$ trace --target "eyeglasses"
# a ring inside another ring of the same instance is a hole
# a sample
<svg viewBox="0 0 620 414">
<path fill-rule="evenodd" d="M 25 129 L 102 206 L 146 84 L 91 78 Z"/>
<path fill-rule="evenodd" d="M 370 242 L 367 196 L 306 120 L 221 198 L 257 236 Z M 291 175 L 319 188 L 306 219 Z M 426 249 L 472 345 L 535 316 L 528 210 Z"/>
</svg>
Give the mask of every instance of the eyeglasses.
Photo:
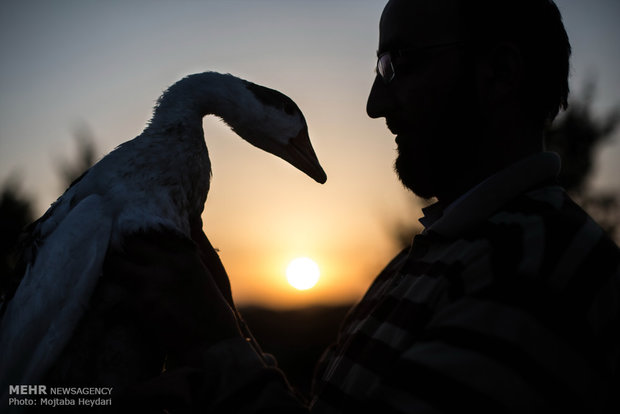
<svg viewBox="0 0 620 414">
<path fill-rule="evenodd" d="M 405 57 L 419 51 L 424 50 L 458 45 L 467 42 L 465 41 L 455 41 L 453 42 L 436 44 L 410 48 L 395 50 L 397 51 L 388 51 L 378 55 L 376 67 L 376 71 L 382 79 L 385 84 L 389 84 L 394 79 L 396 74 L 395 67 L 393 60 L 398 57 Z"/>
</svg>

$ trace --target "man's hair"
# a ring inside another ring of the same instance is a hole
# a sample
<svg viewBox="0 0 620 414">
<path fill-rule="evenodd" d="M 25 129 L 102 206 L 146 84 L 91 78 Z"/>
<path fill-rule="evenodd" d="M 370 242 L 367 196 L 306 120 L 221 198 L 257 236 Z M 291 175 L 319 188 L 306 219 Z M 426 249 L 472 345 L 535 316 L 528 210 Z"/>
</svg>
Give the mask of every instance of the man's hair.
<svg viewBox="0 0 620 414">
<path fill-rule="evenodd" d="M 568 78 L 571 47 L 559 10 L 552 0 L 461 0 L 460 4 L 466 26 L 476 42 L 487 43 L 508 42 L 516 46 L 520 52 L 523 60 L 523 79 L 522 92 L 523 103 L 537 125 L 542 126 L 553 121 L 560 109 L 566 109 L 569 90 Z"/>
</svg>

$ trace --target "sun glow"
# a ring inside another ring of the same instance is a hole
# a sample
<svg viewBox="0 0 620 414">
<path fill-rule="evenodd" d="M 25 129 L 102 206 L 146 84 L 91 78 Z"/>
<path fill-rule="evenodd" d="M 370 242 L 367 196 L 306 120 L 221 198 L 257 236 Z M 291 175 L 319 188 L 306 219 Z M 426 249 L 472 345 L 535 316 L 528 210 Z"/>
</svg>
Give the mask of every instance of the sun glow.
<svg viewBox="0 0 620 414">
<path fill-rule="evenodd" d="M 319 266 L 311 259 L 304 257 L 300 257 L 291 261 L 287 267 L 286 274 L 287 279 L 290 285 L 299 290 L 308 290 L 315 286 L 318 281 L 320 274 Z"/>
</svg>

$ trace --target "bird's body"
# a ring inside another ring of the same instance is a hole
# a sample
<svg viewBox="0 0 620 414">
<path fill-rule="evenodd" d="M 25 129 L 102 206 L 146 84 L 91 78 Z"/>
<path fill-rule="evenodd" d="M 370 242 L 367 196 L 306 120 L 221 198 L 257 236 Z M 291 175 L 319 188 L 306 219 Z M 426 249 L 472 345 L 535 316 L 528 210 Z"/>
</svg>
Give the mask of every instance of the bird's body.
<svg viewBox="0 0 620 414">
<path fill-rule="evenodd" d="M 138 137 L 122 144 L 83 174 L 70 187 L 30 229 L 23 255 L 25 267 L 23 279 L 0 322 L 0 386 L 6 400 L 7 385 L 20 383 L 33 384 L 42 378 L 66 348 L 85 312 L 105 313 L 108 305 L 116 300 L 108 297 L 113 287 L 99 283 L 106 255 L 111 251 L 122 249 L 124 238 L 134 233 L 163 231 L 188 239 L 196 238 L 196 223 L 201 223 L 200 218 L 209 188 L 211 167 L 202 129 L 202 118 L 209 113 L 219 116 L 247 141 L 288 161 L 321 182 L 325 182 L 325 176 L 310 145 L 303 115 L 292 101 L 280 93 L 228 75 L 208 72 L 189 76 L 175 84 L 161 96 L 150 123 Z M 100 304 L 94 307 L 91 299 L 94 291 Z M 290 141 L 295 147 L 291 152 Z"/>
</svg>

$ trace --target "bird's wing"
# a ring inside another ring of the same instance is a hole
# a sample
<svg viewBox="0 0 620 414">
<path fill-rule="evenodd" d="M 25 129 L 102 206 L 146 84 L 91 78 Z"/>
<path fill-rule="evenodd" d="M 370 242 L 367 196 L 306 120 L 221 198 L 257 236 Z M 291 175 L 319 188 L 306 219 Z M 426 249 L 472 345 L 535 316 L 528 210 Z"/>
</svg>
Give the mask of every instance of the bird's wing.
<svg viewBox="0 0 620 414">
<path fill-rule="evenodd" d="M 87 304 L 100 276 L 111 233 L 113 220 L 106 210 L 101 196 L 92 195 L 85 198 L 73 208 L 46 239 L 38 251 L 34 263 L 30 265 L 15 295 L 9 304 L 0 324 L 0 389 L 3 394 L 3 401 L 7 398 L 8 384 L 35 384 L 52 364 L 69 339 Z"/>
</svg>

